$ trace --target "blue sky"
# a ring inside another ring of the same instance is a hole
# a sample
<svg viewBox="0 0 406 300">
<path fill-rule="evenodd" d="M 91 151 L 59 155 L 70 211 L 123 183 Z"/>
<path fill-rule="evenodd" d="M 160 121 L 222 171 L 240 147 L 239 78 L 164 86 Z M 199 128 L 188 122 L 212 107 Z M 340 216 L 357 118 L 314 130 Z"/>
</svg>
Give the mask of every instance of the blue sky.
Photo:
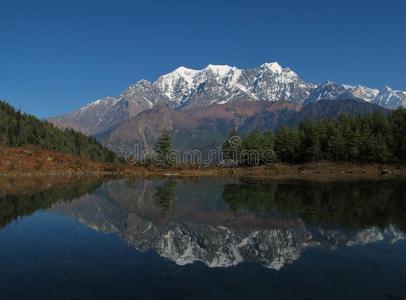
<svg viewBox="0 0 406 300">
<path fill-rule="evenodd" d="M 150 0 L 140 1 L 110 0 L 0 0 L 0 98 L 8 100 L 18 108 L 41 117 L 45 117 L 71 111 L 97 98 L 121 93 L 128 85 L 141 79 L 155 80 L 158 76 L 182 65 L 193 68 L 201 68 L 208 64 L 226 64 L 247 68 L 274 61 L 292 68 L 305 80 L 315 82 L 331 80 L 341 83 L 361 84 L 378 88 L 386 84 L 398 89 L 406 89 L 406 2 L 401 0 L 371 1 L 267 0 L 201 0 Z"/>
</svg>

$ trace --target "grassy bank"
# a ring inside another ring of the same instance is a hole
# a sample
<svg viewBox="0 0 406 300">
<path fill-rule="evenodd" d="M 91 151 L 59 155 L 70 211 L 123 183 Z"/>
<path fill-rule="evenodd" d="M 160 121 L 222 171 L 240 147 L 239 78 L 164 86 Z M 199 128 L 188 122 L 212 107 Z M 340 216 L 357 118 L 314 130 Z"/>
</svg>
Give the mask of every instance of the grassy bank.
<svg viewBox="0 0 406 300">
<path fill-rule="evenodd" d="M 114 175 L 125 176 L 232 176 L 263 177 L 279 179 L 289 178 L 310 179 L 361 178 L 377 178 L 399 176 L 406 176 L 406 165 L 384 164 L 362 164 L 322 162 L 299 164 L 273 164 L 264 166 L 227 168 L 223 167 L 186 167 L 174 166 L 166 168 L 146 167 L 120 163 L 102 163 L 85 158 L 42 149 L 34 147 L 20 148 L 0 147 L 0 175 L 9 177 L 36 176 L 46 175 L 73 176 L 85 175 L 100 176 Z"/>
<path fill-rule="evenodd" d="M 178 176 L 182 177 L 199 176 L 227 176 L 268 178 L 273 179 L 292 179 L 315 180 L 330 180 L 352 178 L 368 178 L 375 179 L 406 176 L 406 166 L 402 165 L 366 164 L 336 163 L 329 162 L 319 162 L 293 165 L 287 164 L 274 164 L 265 166 L 245 167 L 224 168 L 218 167 L 196 168 L 180 168 L 174 167 L 166 169 L 148 168 L 141 168 L 132 174 L 141 173 L 146 176 Z M 131 169 L 129 169 L 127 174 L 132 175 Z"/>
</svg>

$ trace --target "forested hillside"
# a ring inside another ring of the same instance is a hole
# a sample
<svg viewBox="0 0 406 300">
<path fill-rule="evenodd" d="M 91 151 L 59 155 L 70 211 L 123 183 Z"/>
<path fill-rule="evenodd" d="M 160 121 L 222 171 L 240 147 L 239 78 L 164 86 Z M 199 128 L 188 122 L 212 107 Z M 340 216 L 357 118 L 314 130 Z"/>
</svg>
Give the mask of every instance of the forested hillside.
<svg viewBox="0 0 406 300">
<path fill-rule="evenodd" d="M 261 132 L 256 130 L 236 140 L 240 143 L 235 144 L 236 139 L 231 138 L 239 134 L 231 131 L 230 137 L 223 145 L 225 156 L 243 165 L 249 165 L 270 162 L 262 159 L 265 152 L 269 160 L 269 152 L 273 153 L 272 161 L 295 163 L 313 162 L 322 160 L 355 162 L 406 163 L 406 109 L 399 109 L 388 115 L 377 113 L 371 115 L 355 117 L 342 116 L 335 120 L 331 119 L 325 119 L 317 121 L 304 121 L 297 127 L 292 128 L 282 127 L 275 131 L 269 131 Z M 252 151 L 257 151 L 259 154 L 256 161 Z"/>
<path fill-rule="evenodd" d="M 72 130 L 62 130 L 55 127 L 46 121 L 42 121 L 31 115 L 25 114 L 16 110 L 10 105 L 4 101 L 0 101 L 0 145 L 14 147 L 21 147 L 31 145 L 38 146 L 44 149 L 57 151 L 70 154 L 83 156 L 92 159 L 105 162 L 113 162 L 119 160 L 115 154 L 98 143 L 94 138 L 85 136 L 84 134 L 76 132 Z"/>
</svg>

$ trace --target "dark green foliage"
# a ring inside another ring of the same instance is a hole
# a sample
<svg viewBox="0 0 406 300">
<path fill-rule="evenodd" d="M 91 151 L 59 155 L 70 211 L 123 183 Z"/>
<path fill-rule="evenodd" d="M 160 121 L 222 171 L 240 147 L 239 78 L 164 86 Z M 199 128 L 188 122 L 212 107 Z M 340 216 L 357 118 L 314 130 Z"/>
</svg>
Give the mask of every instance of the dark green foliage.
<svg viewBox="0 0 406 300">
<path fill-rule="evenodd" d="M 392 133 L 392 145 L 393 155 L 397 158 L 402 161 L 406 161 L 406 114 L 404 110 L 397 110 L 392 114 L 390 122 Z"/>
<path fill-rule="evenodd" d="M 237 130 L 232 130 L 229 134 L 228 139 L 224 142 L 222 147 L 223 151 L 223 158 L 229 160 L 236 162 L 238 162 L 243 165 L 248 166 L 265 163 L 264 157 L 267 157 L 267 152 L 270 148 L 273 155 L 274 141 L 274 134 L 270 131 L 263 133 L 257 130 L 252 131 L 244 137 L 238 134 Z"/>
<path fill-rule="evenodd" d="M 260 164 L 265 163 L 263 159 L 265 152 L 269 149 L 273 149 L 274 145 L 274 136 L 271 131 L 265 132 L 263 135 L 259 130 L 254 130 L 247 135 L 242 141 L 242 148 L 243 150 L 241 156 L 242 163 L 247 166 L 255 164 Z M 253 157 L 257 152 L 258 154 L 257 158 Z"/>
<path fill-rule="evenodd" d="M 282 127 L 275 133 L 274 149 L 276 157 L 282 161 L 293 163 L 297 160 L 298 154 L 299 156 L 298 150 L 300 146 L 300 134 L 299 130 L 295 129 L 290 129 L 286 127 Z"/>
<path fill-rule="evenodd" d="M 153 160 L 154 162 L 157 166 L 166 167 L 172 164 L 174 162 L 172 162 L 170 157 L 171 147 L 171 137 L 169 131 L 165 130 L 161 130 L 161 135 L 154 146 L 154 155 Z"/>
<path fill-rule="evenodd" d="M 96 160 L 106 162 L 114 162 L 118 160 L 116 155 L 101 145 L 92 137 L 88 137 L 80 133 L 69 129 L 63 130 L 57 128 L 46 121 L 42 121 L 31 115 L 25 114 L 15 110 L 14 108 L 5 102 L 0 101 L 0 145 L 15 147 L 20 147 L 30 145 L 38 146 L 44 149 L 56 151 L 75 155 L 79 155 Z"/>
<path fill-rule="evenodd" d="M 232 129 L 229 133 L 227 140 L 223 143 L 222 147 L 223 153 L 223 157 L 228 160 L 236 161 L 238 153 L 241 151 L 242 139 L 241 135 L 234 129 Z"/>
<path fill-rule="evenodd" d="M 171 179 L 167 179 L 161 186 L 156 187 L 154 195 L 155 202 L 157 206 L 161 208 L 161 215 L 167 217 L 171 209 L 174 195 L 174 189 L 176 185 L 175 181 Z"/>
<path fill-rule="evenodd" d="M 31 214 L 40 209 L 46 209 L 50 207 L 55 203 L 59 201 L 70 201 L 73 199 L 92 192 L 102 184 L 101 180 L 80 180 L 72 182 L 68 182 L 62 185 L 44 189 L 41 189 L 43 185 L 39 186 L 39 191 L 35 192 L 29 192 L 23 191 L 15 194 L 0 192 L 0 229 L 13 220 L 19 217 Z"/>
<path fill-rule="evenodd" d="M 323 160 L 335 161 L 393 163 L 400 162 L 406 162 L 406 110 L 398 109 L 388 116 L 378 113 L 365 116 L 354 117 L 342 116 L 338 120 L 326 119 L 319 121 L 304 121 L 296 128 L 281 127 L 275 133 L 269 132 L 262 133 L 257 131 L 251 133 L 241 138 L 241 146 L 235 148 L 231 155 L 224 155 L 226 159 L 232 159 L 242 165 L 248 165 L 245 153 L 257 151 L 259 158 L 264 151 L 275 151 L 275 161 L 295 163 L 313 162 Z M 228 154 L 230 147 L 229 139 L 223 145 L 223 150 Z M 229 135 L 239 135 L 234 132 Z M 248 160 L 252 165 L 254 160 Z M 264 163 L 259 159 L 258 164 Z"/>
<path fill-rule="evenodd" d="M 321 145 L 324 137 L 325 139 L 324 128 L 324 124 L 310 121 L 306 121 L 301 123 L 299 127 L 300 135 L 301 139 L 299 149 L 299 153 L 298 153 L 300 161 L 319 161 L 322 157 Z"/>
<path fill-rule="evenodd" d="M 223 197 L 233 211 L 246 211 L 261 215 L 276 213 L 278 216 L 282 215 L 302 218 L 308 223 L 320 226 L 340 225 L 350 228 L 368 227 L 377 225 L 383 228 L 394 224 L 402 230 L 406 230 L 406 185 L 404 180 L 382 181 L 378 183 L 373 181 L 306 182 L 297 181 L 285 182 L 268 182 L 245 179 L 238 183 L 224 185 Z"/>
</svg>

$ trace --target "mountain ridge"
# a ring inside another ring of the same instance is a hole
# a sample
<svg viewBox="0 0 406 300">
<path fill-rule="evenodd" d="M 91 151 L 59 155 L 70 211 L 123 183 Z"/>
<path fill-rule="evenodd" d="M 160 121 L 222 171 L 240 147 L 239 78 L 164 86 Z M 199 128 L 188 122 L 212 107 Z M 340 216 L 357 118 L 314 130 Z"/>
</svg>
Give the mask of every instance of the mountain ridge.
<svg viewBox="0 0 406 300">
<path fill-rule="evenodd" d="M 48 119 L 57 126 L 64 128 L 72 128 L 89 135 L 98 134 L 128 118 L 132 117 L 159 104 L 164 103 L 177 110 L 183 110 L 215 104 L 221 104 L 239 102 L 267 101 L 271 102 L 288 101 L 305 105 L 325 99 L 332 100 L 339 100 L 351 98 L 359 98 L 371 103 L 392 109 L 406 106 L 406 92 L 392 89 L 387 86 L 380 90 L 366 87 L 360 85 L 356 86 L 336 83 L 329 81 L 318 84 L 309 83 L 301 79 L 298 74 L 287 67 L 283 68 L 279 63 L 265 63 L 256 68 L 242 69 L 226 65 L 210 65 L 200 70 L 191 69 L 182 66 L 169 73 L 162 75 L 153 83 L 146 80 L 141 80 L 131 85 L 119 96 L 99 99 L 74 112 Z"/>
</svg>

